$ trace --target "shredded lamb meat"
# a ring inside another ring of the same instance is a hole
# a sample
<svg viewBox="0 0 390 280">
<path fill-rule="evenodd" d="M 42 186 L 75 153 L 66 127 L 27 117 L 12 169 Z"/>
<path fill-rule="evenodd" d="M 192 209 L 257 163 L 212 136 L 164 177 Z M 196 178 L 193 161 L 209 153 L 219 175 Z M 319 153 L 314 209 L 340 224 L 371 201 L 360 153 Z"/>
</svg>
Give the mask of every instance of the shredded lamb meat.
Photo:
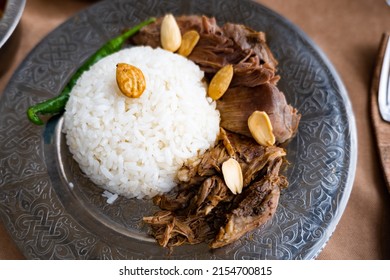
<svg viewBox="0 0 390 280">
<path fill-rule="evenodd" d="M 151 233 L 161 246 L 167 247 L 205 242 L 213 249 L 222 247 L 235 241 L 248 232 L 266 223 L 275 213 L 282 188 L 287 188 L 288 180 L 279 173 L 287 151 L 277 145 L 290 140 L 297 132 L 300 116 L 295 108 L 288 104 L 284 95 L 276 86 L 280 77 L 277 73 L 277 61 L 268 47 L 264 33 L 255 31 L 243 25 L 231 23 L 227 23 L 220 27 L 214 18 L 203 16 L 181 16 L 176 19 L 182 34 L 190 30 L 196 30 L 200 35 L 200 39 L 188 58 L 197 64 L 205 73 L 206 80 L 210 81 L 217 71 L 227 64 L 232 64 L 234 72 L 233 79 L 227 91 L 222 98 L 217 101 L 217 107 L 221 114 L 221 131 L 217 143 L 199 158 L 187 162 L 178 172 L 178 187 L 170 193 L 154 197 L 153 201 L 161 210 L 142 220 L 151 226 Z M 269 115 L 276 141 L 275 145 L 267 147 L 258 144 L 251 136 L 247 123 L 248 118 L 255 110 L 264 111 Z M 244 181 L 242 193 L 234 195 L 225 184 L 221 170 L 222 164 L 231 157 L 237 160 L 242 170 Z M 132 38 L 131 44 L 160 47 L 160 30 L 162 18 L 158 18 L 156 22 L 143 28 L 139 33 Z"/>
<path fill-rule="evenodd" d="M 278 143 L 284 143 L 293 137 L 298 129 L 298 125 L 300 120 L 300 116 L 295 108 L 288 104 L 284 95 L 276 86 L 270 83 L 266 83 L 255 87 L 230 87 L 224 95 L 217 102 L 217 108 L 221 115 L 221 127 L 237 133 L 251 137 L 247 122 L 249 117 L 253 111 L 265 111 L 269 117 L 273 127 L 273 133 Z"/>
<path fill-rule="evenodd" d="M 221 28 L 217 24 L 215 18 L 210 18 L 203 16 L 193 16 L 181 16 L 176 19 L 182 34 L 190 30 L 197 30 L 200 35 L 199 41 L 188 58 L 197 64 L 205 73 L 206 77 L 210 80 L 219 69 L 228 64 L 232 64 L 234 69 L 233 79 L 228 90 L 221 99 L 217 101 L 218 109 L 221 114 L 221 126 L 234 132 L 249 136 L 251 135 L 247 126 L 247 119 L 254 109 L 264 111 L 270 116 L 276 138 L 279 144 L 285 142 L 294 136 L 297 130 L 300 117 L 296 109 L 287 104 L 284 94 L 277 89 L 276 84 L 280 77 L 276 73 L 277 62 L 266 43 L 265 33 L 255 31 L 241 24 L 226 23 Z M 160 38 L 161 17 L 156 22 L 143 28 L 132 40 L 132 44 L 147 45 L 154 47 L 161 47 Z"/>
<path fill-rule="evenodd" d="M 151 224 L 154 236 L 162 246 L 173 246 L 185 243 L 194 244 L 202 242 L 209 242 L 212 249 L 220 247 L 233 242 L 248 231 L 257 227 L 267 221 L 275 211 L 281 188 L 287 187 L 287 180 L 278 173 L 285 151 L 277 146 L 266 147 L 259 145 L 251 138 L 225 131 L 217 146 L 208 150 L 203 156 L 200 162 L 195 162 L 190 165 L 184 165 L 180 171 L 182 182 L 172 194 L 155 196 L 154 201 L 162 210 L 149 217 L 144 217 L 144 222 Z M 221 165 L 232 151 L 232 156 L 236 158 L 240 164 L 245 179 L 243 193 L 239 195 L 233 195 L 224 182 L 221 172 Z M 257 177 L 262 172 L 266 175 Z M 251 212 L 246 208 L 252 208 Z M 234 226 L 234 222 L 238 223 Z"/>
<path fill-rule="evenodd" d="M 215 18 L 210 18 L 203 16 L 182 16 L 176 18 L 182 34 L 190 30 L 196 30 L 200 35 L 200 40 L 188 58 L 196 63 L 206 74 L 210 78 L 223 66 L 227 64 L 234 64 L 234 77 L 232 82 L 232 86 L 238 85 L 251 87 L 270 82 L 274 83 L 279 80 L 279 76 L 275 76 L 277 62 L 267 45 L 265 39 L 265 34 L 262 32 L 256 32 L 242 25 L 227 23 L 222 28 L 217 25 Z M 137 45 L 148 45 L 152 47 L 161 47 L 160 40 L 160 30 L 162 18 L 159 18 L 156 22 L 143 28 L 139 33 L 132 38 L 132 42 Z"/>
</svg>

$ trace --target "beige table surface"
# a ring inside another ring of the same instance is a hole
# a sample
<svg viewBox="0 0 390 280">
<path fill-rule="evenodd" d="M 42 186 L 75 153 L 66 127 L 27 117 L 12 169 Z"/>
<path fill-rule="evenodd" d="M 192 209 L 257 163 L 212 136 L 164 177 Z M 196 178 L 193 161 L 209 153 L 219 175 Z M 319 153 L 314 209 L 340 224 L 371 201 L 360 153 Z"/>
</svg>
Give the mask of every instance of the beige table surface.
<svg viewBox="0 0 390 280">
<path fill-rule="evenodd" d="M 381 169 L 370 117 L 369 104 L 370 83 L 381 34 L 385 31 L 390 31 L 390 9 L 383 0 L 257 0 L 261 3 L 289 19 L 300 28 L 319 46 L 334 65 L 345 85 L 349 94 L 355 115 L 358 132 L 358 160 L 355 180 L 348 204 L 339 224 L 330 240 L 317 259 L 345 259 L 390 259 L 390 198 L 386 189 Z M 40 40 L 56 27 L 78 11 L 91 5 L 94 1 L 70 0 L 61 1 L 43 0 L 28 0 L 21 22 L 20 29 L 22 34 L 20 43 L 14 60 L 9 69 L 0 79 L 0 93 L 1 95 L 12 74 L 24 58 Z M 0 219 L 0 259 L 25 259 L 17 247 L 8 233 L 2 221 Z"/>
</svg>

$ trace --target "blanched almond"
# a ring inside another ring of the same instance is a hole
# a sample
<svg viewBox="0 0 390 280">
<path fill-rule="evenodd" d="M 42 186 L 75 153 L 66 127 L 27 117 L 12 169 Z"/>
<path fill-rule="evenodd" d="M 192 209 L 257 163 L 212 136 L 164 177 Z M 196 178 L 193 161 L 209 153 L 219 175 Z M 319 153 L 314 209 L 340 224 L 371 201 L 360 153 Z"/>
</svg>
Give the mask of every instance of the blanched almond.
<svg viewBox="0 0 390 280">
<path fill-rule="evenodd" d="M 144 75 L 140 69 L 132 65 L 124 63 L 118 63 L 116 67 L 116 78 L 117 84 L 121 92 L 126 96 L 132 98 L 137 98 L 141 96 L 144 91 L 146 87 L 146 83 Z"/>
<path fill-rule="evenodd" d="M 272 124 L 267 113 L 263 111 L 254 111 L 248 119 L 248 126 L 251 133 L 256 142 L 264 146 L 271 146 L 275 144 L 275 137 L 273 133 L 273 131 Z"/>
<path fill-rule="evenodd" d="M 164 17 L 161 24 L 160 36 L 161 44 L 164 49 L 172 52 L 176 52 L 179 48 L 181 46 L 182 38 L 180 29 L 173 15 L 172 14 L 168 14 L 164 16 Z"/>
<path fill-rule="evenodd" d="M 223 96 L 223 95 L 227 90 L 230 84 L 233 77 L 233 67 L 230 63 L 221 68 L 214 76 L 211 81 L 209 85 L 208 92 L 209 98 L 210 96 L 213 100 L 217 100 Z"/>
<path fill-rule="evenodd" d="M 225 161 L 222 165 L 222 172 L 225 182 L 225 183 L 230 190 L 231 190 L 233 194 L 238 194 L 242 192 L 243 184 L 243 177 L 241 167 L 237 160 L 233 159 L 235 158 L 230 158 L 229 160 Z"/>
<path fill-rule="evenodd" d="M 198 42 L 200 38 L 200 36 L 198 32 L 194 30 L 189 30 L 191 31 L 187 31 L 182 37 L 182 42 L 180 47 L 178 51 L 178 55 L 179 54 L 186 57 L 189 56 Z"/>
</svg>

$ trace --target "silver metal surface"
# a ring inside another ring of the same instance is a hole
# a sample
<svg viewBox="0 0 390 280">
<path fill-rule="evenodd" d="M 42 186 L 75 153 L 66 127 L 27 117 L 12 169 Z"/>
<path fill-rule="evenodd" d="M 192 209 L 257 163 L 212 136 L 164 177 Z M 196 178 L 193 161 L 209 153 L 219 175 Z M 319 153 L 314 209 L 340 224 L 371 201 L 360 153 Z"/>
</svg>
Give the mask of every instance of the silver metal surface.
<svg viewBox="0 0 390 280">
<path fill-rule="evenodd" d="M 383 59 L 381 70 L 379 85 L 378 94 L 378 101 L 379 109 L 381 116 L 385 121 L 390 122 L 390 85 L 389 81 L 390 67 L 390 48 L 389 39 L 387 39 L 385 53 Z"/>
<path fill-rule="evenodd" d="M 9 38 L 16 28 L 21 18 L 22 14 L 24 10 L 26 0 L 8 0 L 5 9 L 3 17 L 0 22 L 0 48 L 2 47 Z"/>
</svg>

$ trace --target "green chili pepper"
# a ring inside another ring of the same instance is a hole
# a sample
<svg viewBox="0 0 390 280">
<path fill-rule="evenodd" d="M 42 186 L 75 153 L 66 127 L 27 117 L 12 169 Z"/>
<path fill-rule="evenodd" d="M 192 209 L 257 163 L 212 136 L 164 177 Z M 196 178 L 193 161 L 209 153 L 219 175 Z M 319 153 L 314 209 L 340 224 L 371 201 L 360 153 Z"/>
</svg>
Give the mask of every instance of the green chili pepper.
<svg viewBox="0 0 390 280">
<path fill-rule="evenodd" d="M 37 125 L 42 125 L 44 124 L 38 114 L 56 114 L 61 113 L 64 109 L 67 102 L 69 98 L 69 94 L 79 78 L 79 77 L 95 63 L 101 59 L 111 54 L 120 50 L 127 39 L 131 37 L 143 27 L 155 21 L 155 18 L 151 18 L 143 22 L 130 29 L 121 35 L 109 41 L 105 44 L 92 55 L 73 75 L 68 83 L 62 91 L 58 96 L 47 100 L 32 106 L 28 108 L 27 113 L 28 119 L 32 122 Z"/>
</svg>

